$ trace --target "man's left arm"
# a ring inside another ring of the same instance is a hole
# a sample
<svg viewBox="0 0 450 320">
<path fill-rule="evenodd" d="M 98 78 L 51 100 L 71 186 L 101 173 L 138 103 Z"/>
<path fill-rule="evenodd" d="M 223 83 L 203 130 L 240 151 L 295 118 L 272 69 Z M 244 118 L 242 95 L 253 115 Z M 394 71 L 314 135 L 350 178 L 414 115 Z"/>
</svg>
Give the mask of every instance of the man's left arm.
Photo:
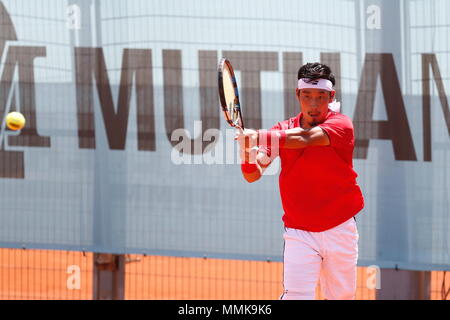
<svg viewBox="0 0 450 320">
<path fill-rule="evenodd" d="M 286 136 L 282 142 L 281 147 L 288 149 L 293 149 L 304 148 L 310 146 L 326 146 L 330 145 L 330 140 L 327 134 L 323 129 L 318 126 L 310 129 L 294 128 L 286 130 L 285 131 Z"/>
<path fill-rule="evenodd" d="M 294 149 L 303 148 L 310 146 L 331 146 L 337 148 L 344 148 L 351 147 L 354 139 L 352 122 L 346 118 L 337 118 L 335 119 L 331 119 L 317 126 L 310 129 L 303 129 L 299 127 L 285 130 L 280 130 L 258 131 L 258 145 L 263 145 L 267 144 L 273 147 L 278 147 L 273 145 L 275 143 L 280 148 Z"/>
<path fill-rule="evenodd" d="M 318 126 L 310 129 L 303 129 L 299 127 L 283 130 L 262 130 L 255 132 L 258 146 L 269 146 L 272 148 L 280 148 L 293 149 L 304 148 L 310 146 L 326 146 L 330 145 L 330 140 L 327 133 Z"/>
</svg>

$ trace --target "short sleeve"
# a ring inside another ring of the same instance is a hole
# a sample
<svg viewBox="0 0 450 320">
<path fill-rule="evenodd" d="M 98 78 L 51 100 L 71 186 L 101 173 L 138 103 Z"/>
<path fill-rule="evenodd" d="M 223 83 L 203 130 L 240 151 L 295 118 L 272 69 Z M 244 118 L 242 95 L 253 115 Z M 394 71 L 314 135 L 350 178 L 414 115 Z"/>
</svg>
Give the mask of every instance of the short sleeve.
<svg viewBox="0 0 450 320">
<path fill-rule="evenodd" d="M 354 147 L 354 132 L 353 125 L 350 119 L 343 115 L 331 117 L 323 123 L 319 125 L 327 134 L 330 140 L 330 146 L 336 148 L 341 148 L 345 149 Z"/>
</svg>

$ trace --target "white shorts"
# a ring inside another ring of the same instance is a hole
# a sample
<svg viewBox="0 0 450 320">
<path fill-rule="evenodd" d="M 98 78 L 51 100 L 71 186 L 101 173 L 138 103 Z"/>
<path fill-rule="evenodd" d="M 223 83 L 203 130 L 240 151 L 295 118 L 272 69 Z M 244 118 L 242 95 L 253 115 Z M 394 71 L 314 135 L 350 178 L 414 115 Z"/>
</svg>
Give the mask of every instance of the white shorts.
<svg viewBox="0 0 450 320">
<path fill-rule="evenodd" d="M 346 300 L 355 298 L 358 251 L 358 241 L 359 237 L 355 220 L 352 218 L 331 229 L 321 232 L 311 232 L 295 229 L 285 228 L 284 238 L 285 242 L 284 255 L 284 271 L 283 278 L 284 292 L 280 298 L 288 300 L 315 300 L 315 290 L 319 279 L 320 287 L 325 299 L 330 299 Z"/>
</svg>

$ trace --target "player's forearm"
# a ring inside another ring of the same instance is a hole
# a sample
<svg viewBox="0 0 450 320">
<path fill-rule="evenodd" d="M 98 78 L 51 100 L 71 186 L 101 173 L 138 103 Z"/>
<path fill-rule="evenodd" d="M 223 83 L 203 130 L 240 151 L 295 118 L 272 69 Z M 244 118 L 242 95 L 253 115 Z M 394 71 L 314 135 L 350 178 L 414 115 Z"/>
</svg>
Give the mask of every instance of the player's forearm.
<svg viewBox="0 0 450 320">
<path fill-rule="evenodd" d="M 307 137 L 306 135 L 309 130 L 307 130 L 300 128 L 293 128 L 291 129 L 285 130 L 286 135 L 285 139 L 283 143 L 279 143 L 281 148 L 292 149 L 305 148 L 307 145 Z"/>
<path fill-rule="evenodd" d="M 265 131 L 263 130 L 259 131 L 258 144 L 264 146 L 269 146 L 272 148 L 283 148 L 292 149 L 303 148 L 307 146 L 308 136 L 307 138 L 308 129 L 306 130 L 299 127 L 285 130 L 279 130 Z"/>
</svg>

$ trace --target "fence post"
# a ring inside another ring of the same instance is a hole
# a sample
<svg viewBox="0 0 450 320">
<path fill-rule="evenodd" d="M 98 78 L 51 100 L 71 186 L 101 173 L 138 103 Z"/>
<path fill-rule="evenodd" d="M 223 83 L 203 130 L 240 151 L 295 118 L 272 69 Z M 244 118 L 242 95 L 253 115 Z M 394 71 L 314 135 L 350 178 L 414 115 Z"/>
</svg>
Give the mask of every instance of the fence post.
<svg viewBox="0 0 450 320">
<path fill-rule="evenodd" d="M 94 253 L 93 292 L 93 300 L 123 300 L 125 297 L 125 256 L 123 255 L 100 253 Z"/>
<path fill-rule="evenodd" d="M 376 293 L 376 300 L 429 300 L 431 295 L 430 285 L 431 281 L 431 271 L 416 271 L 393 269 L 381 269 L 381 288 Z"/>
</svg>

